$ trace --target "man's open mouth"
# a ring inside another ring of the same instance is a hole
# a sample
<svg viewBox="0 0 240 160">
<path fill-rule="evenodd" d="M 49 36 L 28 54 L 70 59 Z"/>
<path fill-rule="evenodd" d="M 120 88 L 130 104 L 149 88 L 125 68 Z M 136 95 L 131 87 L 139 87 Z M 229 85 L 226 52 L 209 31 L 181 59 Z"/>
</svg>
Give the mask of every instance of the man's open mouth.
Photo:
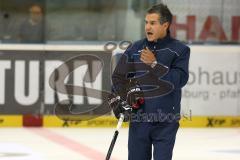
<svg viewBox="0 0 240 160">
<path fill-rule="evenodd" d="M 153 33 L 151 32 L 147 32 L 147 35 L 153 35 Z"/>
</svg>

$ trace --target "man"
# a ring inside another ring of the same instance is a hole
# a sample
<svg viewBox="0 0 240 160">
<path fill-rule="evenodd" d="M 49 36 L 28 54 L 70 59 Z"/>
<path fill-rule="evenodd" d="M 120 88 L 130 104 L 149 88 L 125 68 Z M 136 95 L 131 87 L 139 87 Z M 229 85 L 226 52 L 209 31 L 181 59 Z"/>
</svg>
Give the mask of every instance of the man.
<svg viewBox="0 0 240 160">
<path fill-rule="evenodd" d="M 162 4 L 158 4 L 151 7 L 147 12 L 145 19 L 145 30 L 146 38 L 143 39 L 136 42 L 126 50 L 116 67 L 112 77 L 114 92 L 121 96 L 122 99 L 127 100 L 126 93 L 127 88 L 130 78 L 144 77 L 144 80 L 139 82 L 144 92 L 144 96 L 145 102 L 135 113 L 130 122 L 128 146 L 129 153 L 128 160 L 150 160 L 152 157 L 152 145 L 153 147 L 153 156 L 154 160 L 171 160 L 176 134 L 179 127 L 180 112 L 181 88 L 188 82 L 188 68 L 190 52 L 189 47 L 170 37 L 170 33 L 169 29 L 172 21 L 172 14 L 166 5 Z M 159 87 L 159 95 L 154 94 L 152 97 L 148 95 L 149 90 L 145 91 L 145 89 L 149 89 L 149 85 L 142 82 L 148 82 L 152 80 L 161 82 L 158 84 L 166 84 Z M 116 117 L 124 109 L 118 110 L 114 109 Z M 138 70 L 139 63 L 143 63 L 145 70 L 144 75 L 142 66 Z M 134 67 L 136 72 L 132 72 Z M 116 107 L 121 108 L 121 104 Z M 134 63 L 134 65 L 128 65 Z"/>
<path fill-rule="evenodd" d="M 29 19 L 28 19 L 25 21 L 23 23 L 20 27 L 20 31 L 19 36 L 21 44 L 22 43 L 43 43 L 44 41 L 44 32 L 43 15 L 43 11 L 40 5 L 35 4 L 31 6 L 29 10 L 30 15 Z"/>
</svg>

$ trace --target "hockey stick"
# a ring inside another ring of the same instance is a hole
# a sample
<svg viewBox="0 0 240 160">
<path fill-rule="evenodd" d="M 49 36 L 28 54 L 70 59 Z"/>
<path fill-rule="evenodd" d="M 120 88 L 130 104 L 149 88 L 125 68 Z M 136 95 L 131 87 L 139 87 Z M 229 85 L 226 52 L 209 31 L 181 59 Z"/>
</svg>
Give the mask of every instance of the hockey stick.
<svg viewBox="0 0 240 160">
<path fill-rule="evenodd" d="M 106 160 L 109 160 L 115 144 L 117 138 L 119 133 L 119 129 L 120 129 L 124 119 L 124 114 L 122 113 L 120 113 L 120 117 L 118 121 L 118 123 L 116 129 L 114 133 L 114 135 L 109 148 L 106 158 Z"/>
</svg>

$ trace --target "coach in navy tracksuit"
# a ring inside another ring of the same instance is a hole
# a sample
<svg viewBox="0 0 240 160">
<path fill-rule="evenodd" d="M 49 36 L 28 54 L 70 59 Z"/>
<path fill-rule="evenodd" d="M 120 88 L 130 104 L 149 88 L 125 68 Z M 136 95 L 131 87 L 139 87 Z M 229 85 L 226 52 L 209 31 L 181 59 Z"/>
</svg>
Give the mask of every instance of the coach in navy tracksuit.
<svg viewBox="0 0 240 160">
<path fill-rule="evenodd" d="M 179 119 L 181 95 L 181 88 L 187 83 L 188 77 L 188 68 L 190 52 L 189 47 L 170 37 L 169 29 L 172 18 L 172 14 L 166 5 L 162 4 L 157 4 L 148 10 L 145 19 L 145 26 L 146 38 L 136 42 L 127 49 L 117 65 L 112 77 L 115 91 L 120 93 L 120 90 L 127 90 L 123 87 L 127 84 L 126 76 L 129 72 L 129 68 L 128 62 L 136 62 L 134 63 L 142 62 L 146 67 L 150 74 L 146 75 L 148 79 L 157 79 L 166 82 L 168 85 L 171 84 L 172 90 L 168 91 L 164 94 L 161 93 L 159 96 L 147 97 L 145 99 L 145 103 L 141 107 L 135 116 L 136 119 L 131 121 L 129 131 L 128 151 L 129 150 L 128 160 L 150 160 L 152 157 L 152 144 L 153 146 L 153 154 L 154 160 L 171 160 L 176 134 L 179 127 Z M 163 74 L 161 68 L 165 68 L 169 71 Z M 136 71 L 133 76 L 136 77 L 142 73 Z M 136 116 L 142 116 L 140 119 Z M 153 116 L 155 114 L 157 118 Z"/>
</svg>

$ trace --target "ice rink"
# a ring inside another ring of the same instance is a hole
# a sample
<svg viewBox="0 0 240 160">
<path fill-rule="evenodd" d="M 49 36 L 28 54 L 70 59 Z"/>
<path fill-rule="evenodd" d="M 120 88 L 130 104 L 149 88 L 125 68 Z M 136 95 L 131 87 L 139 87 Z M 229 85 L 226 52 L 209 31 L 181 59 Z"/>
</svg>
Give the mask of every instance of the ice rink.
<svg viewBox="0 0 240 160">
<path fill-rule="evenodd" d="M 114 128 L 0 128 L 0 159 L 3 160 L 102 160 L 104 159 L 113 135 Z M 208 129 L 204 128 L 196 129 L 182 128 L 178 131 L 173 160 L 240 160 L 240 128 L 230 129 Z M 128 128 L 120 129 L 120 133 L 113 152 L 112 155 L 112 160 L 127 160 L 127 140 Z"/>
</svg>

